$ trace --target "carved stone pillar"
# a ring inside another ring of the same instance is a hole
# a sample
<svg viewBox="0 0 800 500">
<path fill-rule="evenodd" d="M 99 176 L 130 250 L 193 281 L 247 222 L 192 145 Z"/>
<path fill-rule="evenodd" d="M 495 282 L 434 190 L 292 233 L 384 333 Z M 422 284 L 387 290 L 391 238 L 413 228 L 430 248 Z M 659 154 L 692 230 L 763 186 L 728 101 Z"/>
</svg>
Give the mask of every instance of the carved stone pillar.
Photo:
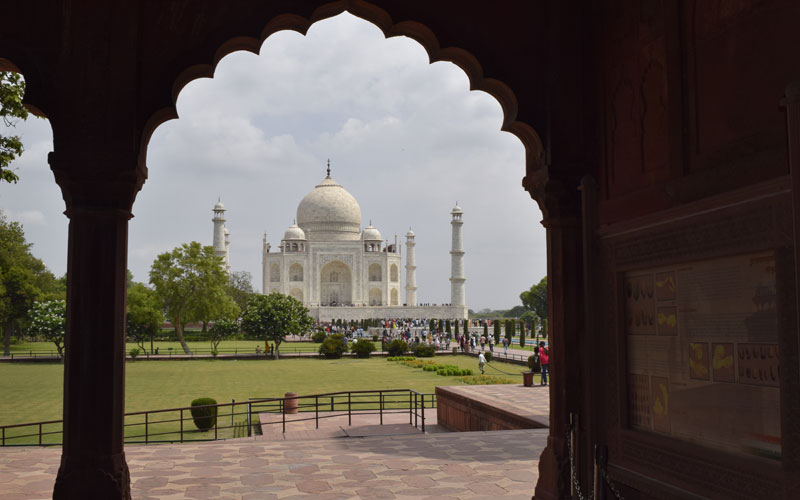
<svg viewBox="0 0 800 500">
<path fill-rule="evenodd" d="M 117 155 L 93 151 L 91 155 L 51 153 L 49 160 L 66 202 L 69 225 L 63 415 L 63 452 L 53 494 L 54 499 L 130 499 L 130 480 L 123 450 L 124 426 L 125 308 L 128 222 L 134 197 L 143 183 L 144 174 L 134 169 L 122 172 L 111 168 L 125 163 Z"/>
<path fill-rule="evenodd" d="M 540 204 L 545 218 L 542 222 L 546 229 L 547 238 L 548 314 L 548 338 L 550 349 L 550 434 L 539 463 L 539 475 L 534 498 L 540 500 L 568 498 L 570 492 L 570 467 L 566 435 L 571 411 L 579 414 L 580 394 L 581 355 L 577 340 L 583 327 L 582 259 L 580 211 L 577 184 L 548 180 L 536 187 L 534 178 L 525 178 L 526 187 Z"/>
</svg>

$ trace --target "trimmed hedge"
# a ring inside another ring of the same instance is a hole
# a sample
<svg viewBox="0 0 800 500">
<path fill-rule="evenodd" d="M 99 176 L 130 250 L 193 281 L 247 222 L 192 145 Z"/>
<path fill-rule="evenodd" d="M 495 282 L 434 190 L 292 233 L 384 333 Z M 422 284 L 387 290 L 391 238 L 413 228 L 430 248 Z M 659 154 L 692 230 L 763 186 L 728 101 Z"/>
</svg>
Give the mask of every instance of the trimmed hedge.
<svg viewBox="0 0 800 500">
<path fill-rule="evenodd" d="M 395 339 L 388 345 L 387 352 L 389 356 L 403 356 L 408 350 L 408 343 L 400 339 Z"/>
<path fill-rule="evenodd" d="M 344 336 L 341 334 L 333 334 L 328 336 L 322 343 L 319 348 L 319 354 L 327 359 L 336 359 L 341 358 L 343 354 L 347 352 L 348 347 L 344 340 Z"/>
<path fill-rule="evenodd" d="M 216 405 L 217 401 L 212 398 L 199 398 L 191 401 L 191 414 L 195 425 L 200 431 L 205 432 L 215 427 L 217 419 L 217 406 L 207 407 L 202 407 L 208 405 Z"/>
<path fill-rule="evenodd" d="M 353 344 L 351 351 L 355 354 L 357 358 L 368 358 L 372 352 L 376 350 L 375 344 L 371 341 L 362 338 Z"/>
<path fill-rule="evenodd" d="M 433 357 L 435 353 L 435 346 L 421 343 L 414 345 L 411 350 L 416 357 Z"/>
<path fill-rule="evenodd" d="M 324 341 L 327 336 L 327 335 L 325 331 L 320 330 L 315 332 L 312 335 L 312 341 L 316 343 L 320 343 L 324 342 Z"/>
</svg>

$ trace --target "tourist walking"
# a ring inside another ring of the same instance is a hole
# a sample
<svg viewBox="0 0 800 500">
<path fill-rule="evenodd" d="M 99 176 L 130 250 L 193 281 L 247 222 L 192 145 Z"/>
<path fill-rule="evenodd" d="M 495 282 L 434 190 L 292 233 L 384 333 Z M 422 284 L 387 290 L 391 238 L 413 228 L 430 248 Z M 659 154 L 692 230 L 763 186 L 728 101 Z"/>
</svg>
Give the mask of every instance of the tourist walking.
<svg viewBox="0 0 800 500">
<path fill-rule="evenodd" d="M 484 366 L 486 362 L 486 359 L 483 352 L 480 352 L 478 357 L 479 367 L 481 374 L 484 374 Z"/>
<path fill-rule="evenodd" d="M 507 357 L 508 343 L 508 338 L 506 337 L 504 337 L 502 341 L 503 345 L 504 353 Z"/>
</svg>

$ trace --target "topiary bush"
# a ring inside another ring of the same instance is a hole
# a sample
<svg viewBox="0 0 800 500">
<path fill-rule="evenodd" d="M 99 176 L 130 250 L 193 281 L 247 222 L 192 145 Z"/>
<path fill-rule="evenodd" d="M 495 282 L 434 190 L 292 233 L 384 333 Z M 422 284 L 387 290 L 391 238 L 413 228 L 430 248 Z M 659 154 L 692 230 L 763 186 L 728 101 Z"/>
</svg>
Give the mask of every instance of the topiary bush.
<svg viewBox="0 0 800 500">
<path fill-rule="evenodd" d="M 486 360 L 486 362 L 491 362 L 493 359 L 493 354 L 491 351 L 487 351 L 483 353 Z"/>
<path fill-rule="evenodd" d="M 319 354 L 328 359 L 336 359 L 341 358 L 343 354 L 347 352 L 348 347 L 344 340 L 344 336 L 341 334 L 333 334 L 328 336 L 322 343 L 319 348 Z"/>
<path fill-rule="evenodd" d="M 217 406 L 206 407 L 202 407 L 208 405 L 216 405 L 217 401 L 212 398 L 199 398 L 191 401 L 191 413 L 195 425 L 200 431 L 205 432 L 215 427 L 217 418 Z"/>
<path fill-rule="evenodd" d="M 312 341 L 316 343 L 320 343 L 324 342 L 324 341 L 327 336 L 326 332 L 321 330 L 318 330 L 312 334 Z"/>
<path fill-rule="evenodd" d="M 534 354 L 529 356 L 527 361 L 527 365 L 530 371 L 536 373 L 541 372 L 541 366 L 538 354 Z"/>
<path fill-rule="evenodd" d="M 138 348 L 132 348 L 129 352 L 129 354 L 132 360 L 134 360 L 138 357 L 140 353 L 140 349 Z"/>
<path fill-rule="evenodd" d="M 368 358 L 370 354 L 376 350 L 374 342 L 361 338 L 352 346 L 351 351 L 355 354 L 357 358 Z"/>
<path fill-rule="evenodd" d="M 387 351 L 388 355 L 393 357 L 402 356 L 408 351 L 408 343 L 400 339 L 394 339 L 388 346 Z"/>
<path fill-rule="evenodd" d="M 416 344 L 412 347 L 412 351 L 415 357 L 433 357 L 435 353 L 435 346 L 421 343 Z"/>
</svg>

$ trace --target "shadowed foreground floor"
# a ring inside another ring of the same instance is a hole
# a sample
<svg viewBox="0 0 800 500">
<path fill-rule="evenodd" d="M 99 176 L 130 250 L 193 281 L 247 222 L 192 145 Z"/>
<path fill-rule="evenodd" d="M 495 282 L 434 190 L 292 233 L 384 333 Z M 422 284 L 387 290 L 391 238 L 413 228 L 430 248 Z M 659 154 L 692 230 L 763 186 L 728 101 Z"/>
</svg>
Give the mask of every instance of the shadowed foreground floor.
<svg viewBox="0 0 800 500">
<path fill-rule="evenodd" d="M 268 441 L 262 438 L 196 444 L 133 446 L 126 447 L 134 499 L 291 499 L 295 498 L 334 499 L 356 498 L 365 499 L 417 498 L 456 499 L 503 498 L 530 499 L 537 479 L 538 457 L 546 442 L 548 429 L 483 432 L 448 433 L 320 439 L 301 441 Z M 59 448 L 26 448 L 0 448 L 0 500 L 23 499 L 29 500 L 50 498 L 61 452 Z"/>
</svg>

